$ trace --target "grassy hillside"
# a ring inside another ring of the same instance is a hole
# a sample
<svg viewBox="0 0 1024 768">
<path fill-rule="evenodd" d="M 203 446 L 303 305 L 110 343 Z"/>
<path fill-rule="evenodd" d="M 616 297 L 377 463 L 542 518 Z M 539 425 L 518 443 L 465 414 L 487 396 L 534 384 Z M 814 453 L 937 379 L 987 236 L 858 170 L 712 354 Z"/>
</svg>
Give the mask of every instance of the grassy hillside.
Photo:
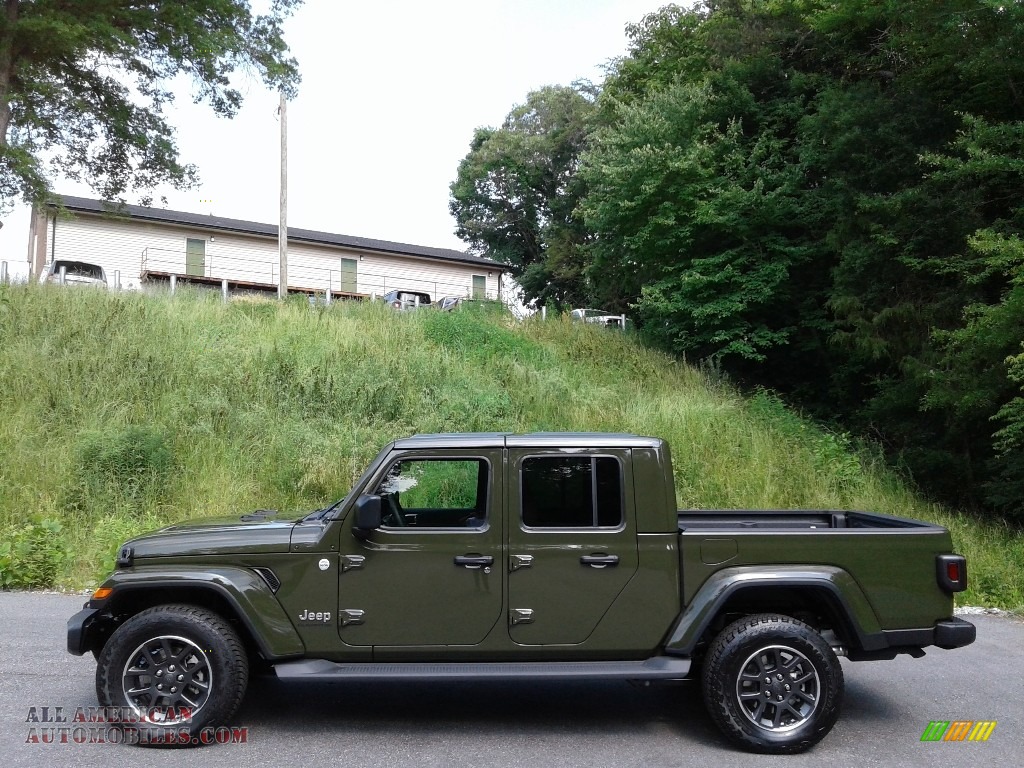
<svg viewBox="0 0 1024 768">
<path fill-rule="evenodd" d="M 415 432 L 571 430 L 626 431 L 665 437 L 673 449 L 680 507 L 819 507 L 862 508 L 937 521 L 952 528 L 957 547 L 970 558 L 972 586 L 962 602 L 1018 608 L 1024 604 L 1024 543 L 1018 534 L 922 502 L 865 454 L 854 453 L 846 436 L 828 433 L 797 417 L 770 395 L 745 398 L 707 374 L 639 346 L 622 334 L 556 320 L 517 322 L 489 311 L 396 313 L 381 305 L 343 304 L 311 309 L 306 302 L 220 301 L 218 296 L 186 293 L 170 298 L 35 286 L 0 287 L 0 578 L 5 586 L 90 585 L 112 566 L 116 545 L 133 534 L 181 519 L 266 508 L 308 510 L 341 496 L 383 444 Z"/>
</svg>

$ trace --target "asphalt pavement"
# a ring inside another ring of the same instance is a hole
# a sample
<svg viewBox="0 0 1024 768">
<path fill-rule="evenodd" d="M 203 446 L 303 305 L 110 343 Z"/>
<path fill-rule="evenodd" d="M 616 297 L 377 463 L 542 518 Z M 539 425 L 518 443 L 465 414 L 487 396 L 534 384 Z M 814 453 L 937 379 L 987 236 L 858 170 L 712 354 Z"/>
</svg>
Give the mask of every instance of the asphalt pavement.
<svg viewBox="0 0 1024 768">
<path fill-rule="evenodd" d="M 794 756 L 752 756 L 728 745 L 704 712 L 697 684 L 688 682 L 641 687 L 623 683 L 318 683 L 284 683 L 272 677 L 255 677 L 234 724 L 246 741 L 183 749 L 145 748 L 121 744 L 77 743 L 73 719 L 76 708 L 95 706 L 94 659 L 69 655 L 65 649 L 65 620 L 81 607 L 84 596 L 47 593 L 0 593 L 0 768 L 70 766 L 113 768 L 144 765 L 184 767 L 333 766 L 499 766 L 506 768 L 541 766 L 708 766 L 849 768 L 856 766 L 1020 765 L 1024 748 L 1024 622 L 1003 616 L 967 616 L 979 626 L 977 643 L 955 651 L 929 650 L 926 658 L 844 664 L 846 695 L 841 719 L 828 737 L 810 752 Z M 931 721 L 993 721 L 997 724 L 986 742 L 920 741 Z M 40 722 L 59 715 L 69 720 L 66 724 Z"/>
</svg>

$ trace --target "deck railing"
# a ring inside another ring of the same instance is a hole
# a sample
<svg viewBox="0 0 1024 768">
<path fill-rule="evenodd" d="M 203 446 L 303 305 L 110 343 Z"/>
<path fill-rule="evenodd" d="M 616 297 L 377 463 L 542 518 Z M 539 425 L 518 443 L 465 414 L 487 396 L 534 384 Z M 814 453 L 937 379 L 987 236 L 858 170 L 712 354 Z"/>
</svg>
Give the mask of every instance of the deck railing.
<svg viewBox="0 0 1024 768">
<path fill-rule="evenodd" d="M 395 276 L 358 269 L 354 286 L 350 284 L 346 286 L 340 268 L 316 267 L 293 262 L 288 265 L 288 286 L 294 290 L 321 292 L 329 290 L 334 294 L 381 295 L 393 290 L 429 292 L 434 300 L 447 296 L 474 297 L 471 277 L 465 281 L 451 280 L 441 281 Z M 206 253 L 202 263 L 189 271 L 186 252 L 148 246 L 142 253 L 142 274 L 152 273 L 175 275 L 181 278 L 196 277 L 217 281 L 222 280 L 269 288 L 277 285 L 278 266 L 276 262 L 258 261 L 248 258 Z M 483 298 L 498 299 L 498 291 L 487 290 Z"/>
</svg>

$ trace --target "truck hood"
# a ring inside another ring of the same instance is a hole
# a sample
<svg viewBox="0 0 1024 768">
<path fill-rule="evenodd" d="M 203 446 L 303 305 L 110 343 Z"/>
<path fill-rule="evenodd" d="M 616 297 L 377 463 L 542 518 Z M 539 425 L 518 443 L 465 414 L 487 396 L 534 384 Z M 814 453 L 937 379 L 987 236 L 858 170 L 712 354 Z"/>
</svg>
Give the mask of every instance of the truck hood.
<svg viewBox="0 0 1024 768">
<path fill-rule="evenodd" d="M 131 548 L 130 559 L 154 557 L 227 554 L 247 554 L 288 552 L 293 528 L 300 518 L 278 519 L 271 513 L 257 512 L 240 516 L 195 520 L 172 525 L 128 541 L 122 548 L 122 559 L 126 548 Z"/>
</svg>

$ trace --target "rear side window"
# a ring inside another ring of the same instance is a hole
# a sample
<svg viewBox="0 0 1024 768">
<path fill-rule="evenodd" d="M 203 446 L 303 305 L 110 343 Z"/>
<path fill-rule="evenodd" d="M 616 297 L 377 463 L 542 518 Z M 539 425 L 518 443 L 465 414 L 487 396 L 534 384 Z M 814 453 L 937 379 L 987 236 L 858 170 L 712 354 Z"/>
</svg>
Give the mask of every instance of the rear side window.
<svg viewBox="0 0 1024 768">
<path fill-rule="evenodd" d="M 532 457 L 523 460 L 521 473 L 522 522 L 528 528 L 548 528 L 619 527 L 623 521 L 621 467 L 617 459 L 610 457 Z"/>
</svg>

